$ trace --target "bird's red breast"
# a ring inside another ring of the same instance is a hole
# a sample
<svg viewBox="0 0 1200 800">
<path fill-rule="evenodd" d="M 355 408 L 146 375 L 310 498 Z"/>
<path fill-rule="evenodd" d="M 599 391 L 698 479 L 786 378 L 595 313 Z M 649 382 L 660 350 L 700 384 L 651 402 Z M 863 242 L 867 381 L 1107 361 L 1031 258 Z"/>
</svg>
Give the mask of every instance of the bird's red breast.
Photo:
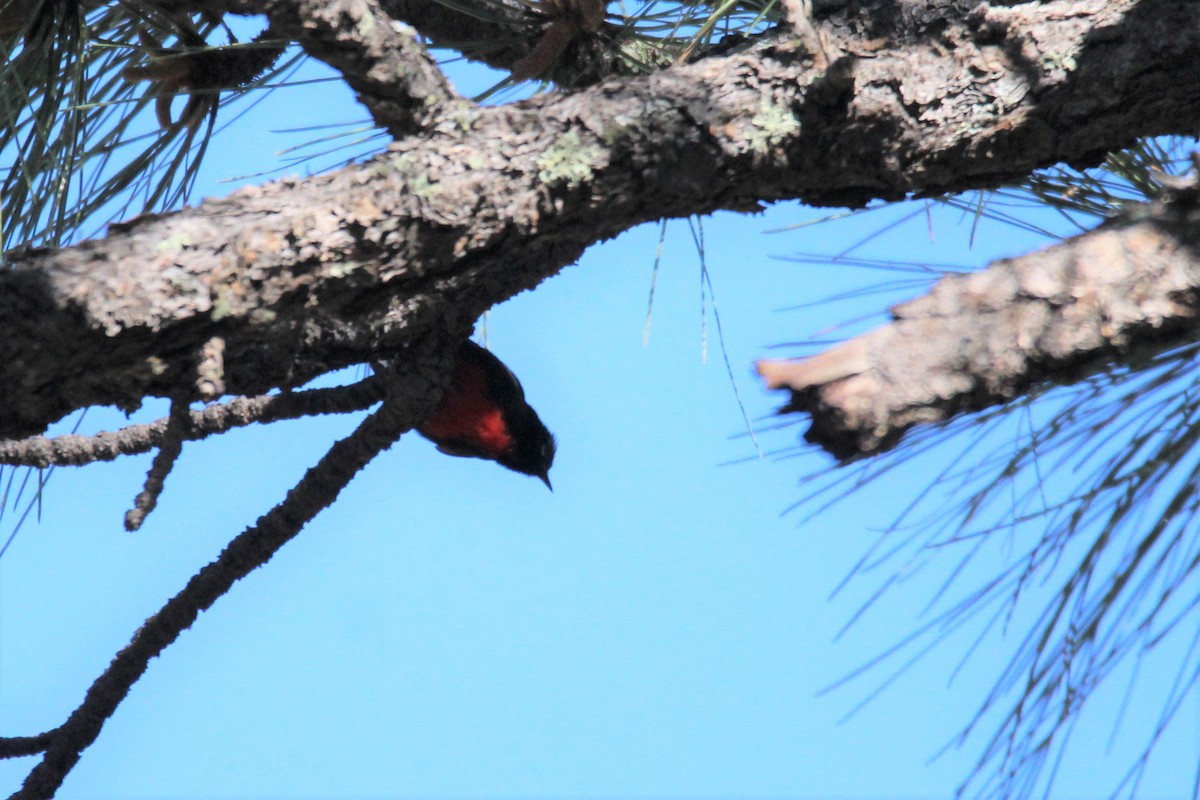
<svg viewBox="0 0 1200 800">
<path fill-rule="evenodd" d="M 513 438 L 505 422 L 501 408 L 492 400 L 481 364 L 472 360 L 460 359 L 447 389 L 438 407 L 420 428 L 421 433 L 434 441 L 451 442 L 477 450 L 482 457 L 496 458 L 508 452 L 513 446 Z"/>
<path fill-rule="evenodd" d="M 450 383 L 437 407 L 423 424 L 417 428 L 418 432 L 435 443 L 440 451 L 455 456 L 490 459 L 511 470 L 538 478 L 551 488 L 549 473 L 556 451 L 555 439 L 526 400 L 520 383 L 514 374 L 493 354 L 469 340 L 464 340 L 459 349 Z"/>
</svg>

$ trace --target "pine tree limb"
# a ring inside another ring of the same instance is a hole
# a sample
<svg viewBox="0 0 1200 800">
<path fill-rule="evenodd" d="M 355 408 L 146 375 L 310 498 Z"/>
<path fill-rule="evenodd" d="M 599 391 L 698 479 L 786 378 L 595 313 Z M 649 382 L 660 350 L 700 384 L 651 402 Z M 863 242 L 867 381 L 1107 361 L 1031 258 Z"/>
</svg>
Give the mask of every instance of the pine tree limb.
<svg viewBox="0 0 1200 800">
<path fill-rule="evenodd" d="M 1132 361 L 1196 338 L 1200 301 L 1200 205 L 1183 201 L 1135 207 L 1099 228 L 1028 256 L 997 261 L 981 272 L 942 278 L 928 294 L 892 308 L 893 322 L 802 361 L 759 361 L 758 368 L 770 388 L 789 388 L 792 398 L 782 411 L 811 413 L 813 423 L 804 437 L 840 459 L 851 459 L 893 448 L 909 428 L 1000 404 L 1047 381 L 1072 382 L 1115 361 Z"/>
</svg>

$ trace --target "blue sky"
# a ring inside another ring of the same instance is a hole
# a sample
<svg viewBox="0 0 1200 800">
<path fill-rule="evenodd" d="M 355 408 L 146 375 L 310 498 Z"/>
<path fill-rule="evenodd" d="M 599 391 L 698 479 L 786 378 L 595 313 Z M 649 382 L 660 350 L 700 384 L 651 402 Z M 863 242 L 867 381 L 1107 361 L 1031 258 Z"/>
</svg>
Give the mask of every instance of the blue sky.
<svg viewBox="0 0 1200 800">
<path fill-rule="evenodd" d="M 969 720 L 1015 639 L 989 640 L 948 686 L 968 635 L 955 637 L 849 720 L 841 720 L 876 684 L 868 681 L 817 694 L 914 627 L 938 576 L 919 574 L 834 642 L 876 583 L 857 580 L 831 600 L 831 593 L 875 537 L 954 455 L 944 447 L 807 522 L 785 510 L 801 496 L 800 475 L 833 466 L 820 452 L 756 459 L 717 343 L 712 293 L 702 302 L 700 266 L 686 222 L 675 222 L 662 248 L 648 345 L 642 341 L 659 230 L 648 225 L 588 251 L 578 264 L 488 314 L 489 345 L 521 378 L 529 398 L 560 441 L 554 490 L 486 462 L 448 458 L 416 436 L 406 437 L 358 476 L 343 496 L 265 567 L 241 582 L 151 667 L 61 789 L 63 798 L 496 797 L 666 797 L 931 798 L 948 796 L 974 762 L 979 741 L 929 761 Z M 274 505 L 335 439 L 350 433 L 360 416 L 250 428 L 186 447 L 157 508 L 138 534 L 125 533 L 121 519 L 144 478 L 149 456 L 54 473 L 38 522 L 26 525 L 0 563 L 0 729 L 11 736 L 58 725 L 137 626 L 234 535 Z M 733 375 L 749 416 L 767 425 L 782 397 L 764 392 L 751 375 L 755 358 L 806 351 L 771 349 L 776 344 L 870 327 L 881 309 L 915 289 L 789 311 L 784 309 L 880 282 L 878 272 L 785 261 L 798 252 L 841 253 L 904 213 L 895 210 L 783 233 L 768 233 L 816 215 L 794 204 L 753 216 L 718 215 L 703 222 L 707 261 Z M 278 163 L 275 152 L 307 136 L 278 130 L 363 118 L 343 86 L 326 82 L 276 92 L 215 142 L 198 196 L 219 196 L 233 188 L 218 181 Z M 988 224 L 971 241 L 971 219 L 942 210 L 898 227 L 854 251 L 863 255 L 974 265 L 1036 247 L 1042 239 Z M 1140 740 L 1124 735 L 1106 750 L 1119 690 L 1098 696 L 1054 797 L 1101 797 L 1122 773 Z M 1189 792 L 1200 734 L 1194 699 L 1161 748 L 1143 795 L 1180 798 Z M 32 763 L 27 759 L 0 764 L 0 790 L 14 790 Z M 768 453 L 792 446 L 801 427 L 758 434 Z M 83 429 L 112 429 L 126 422 L 115 410 L 92 410 Z M 1168 680 L 1169 657 L 1139 677 L 1152 687 Z M 149 403 L 134 420 L 161 417 L 165 407 Z M 982 570 L 1004 556 L 999 545 L 982 556 Z"/>
</svg>

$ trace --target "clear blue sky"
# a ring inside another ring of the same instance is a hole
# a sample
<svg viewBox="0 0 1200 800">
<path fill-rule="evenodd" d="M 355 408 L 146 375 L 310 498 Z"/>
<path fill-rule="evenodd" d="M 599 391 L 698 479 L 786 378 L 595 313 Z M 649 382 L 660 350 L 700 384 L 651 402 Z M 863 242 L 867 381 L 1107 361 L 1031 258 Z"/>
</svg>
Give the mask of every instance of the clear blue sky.
<svg viewBox="0 0 1200 800">
<path fill-rule="evenodd" d="M 839 721 L 875 684 L 870 680 L 816 695 L 915 626 L 937 575 L 917 575 L 837 642 L 833 638 L 877 584 L 858 580 L 831 601 L 830 594 L 867 546 L 953 454 L 945 447 L 910 463 L 901 473 L 805 522 L 783 511 L 800 497 L 799 475 L 832 466 L 820 452 L 755 460 L 722 359 L 710 305 L 703 311 L 699 263 L 685 223 L 672 223 L 663 249 L 648 347 L 642 337 L 659 231 L 646 226 L 588 251 L 580 263 L 488 315 L 490 345 L 518 375 L 560 444 L 552 495 L 539 483 L 486 462 L 448 458 L 417 437 L 406 437 L 359 476 L 341 498 L 263 569 L 242 581 L 153 665 L 67 780 L 62 798 L 503 797 L 659 797 L 944 798 L 965 775 L 983 739 L 929 762 L 969 719 L 1016 639 L 990 641 L 948 687 L 968 635 L 955 638 L 846 722 Z M 0 734 L 30 734 L 58 724 L 137 626 L 234 535 L 269 509 L 359 416 L 255 427 L 186 447 L 156 510 L 136 535 L 123 531 L 122 518 L 143 479 L 149 456 L 53 473 L 39 522 L 26 525 L 0 564 Z M 721 215 L 703 222 L 707 259 L 734 377 L 750 417 L 762 420 L 782 401 L 756 384 L 750 366 L 773 347 L 877 311 L 915 290 L 790 311 L 782 309 L 880 281 L 876 272 L 782 261 L 795 252 L 839 253 L 901 215 L 895 211 L 779 234 L 763 233 L 811 217 L 815 212 L 785 204 L 756 217 Z M 224 195 L 233 185 L 217 182 L 278 164 L 274 151 L 318 133 L 284 135 L 278 130 L 364 118 L 343 86 L 327 83 L 286 89 L 267 98 L 214 144 L 198 195 Z M 969 245 L 971 221 L 945 211 L 898 227 L 855 251 L 865 255 L 974 265 L 1037 246 L 1042 240 L 991 224 Z M 1097 798 L 1115 783 L 1140 739 L 1123 735 L 1105 752 L 1121 685 L 1097 697 L 1094 725 L 1078 728 L 1079 749 L 1063 766 L 1055 797 Z M 1182 797 L 1189 792 L 1200 739 L 1200 717 L 1192 700 L 1144 784 L 1146 797 Z M 0 790 L 14 790 L 31 762 L 0 763 Z M 759 434 L 768 452 L 793 445 L 801 427 Z M 113 429 L 125 421 L 113 410 L 90 411 L 84 430 Z M 1166 667 L 1146 667 L 1140 679 L 1152 687 L 1172 678 Z M 134 416 L 140 422 L 166 413 L 156 404 Z M 999 545 L 980 558 L 993 567 L 1005 552 Z"/>
</svg>

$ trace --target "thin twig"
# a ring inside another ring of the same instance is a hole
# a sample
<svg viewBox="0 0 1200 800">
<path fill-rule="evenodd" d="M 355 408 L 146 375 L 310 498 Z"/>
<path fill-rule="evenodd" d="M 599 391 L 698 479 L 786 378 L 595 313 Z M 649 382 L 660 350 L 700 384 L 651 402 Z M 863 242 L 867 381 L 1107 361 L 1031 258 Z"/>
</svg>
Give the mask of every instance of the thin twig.
<svg viewBox="0 0 1200 800">
<path fill-rule="evenodd" d="M 184 434 L 190 414 L 189 404 L 186 399 L 177 397 L 172 400 L 170 412 L 159 449 L 153 460 L 144 483 L 143 489 L 135 498 L 133 507 L 126 513 L 124 523 L 126 530 L 130 532 L 138 530 L 145 518 L 157 506 L 157 500 L 165 485 L 165 481 L 182 451 Z"/>
</svg>

